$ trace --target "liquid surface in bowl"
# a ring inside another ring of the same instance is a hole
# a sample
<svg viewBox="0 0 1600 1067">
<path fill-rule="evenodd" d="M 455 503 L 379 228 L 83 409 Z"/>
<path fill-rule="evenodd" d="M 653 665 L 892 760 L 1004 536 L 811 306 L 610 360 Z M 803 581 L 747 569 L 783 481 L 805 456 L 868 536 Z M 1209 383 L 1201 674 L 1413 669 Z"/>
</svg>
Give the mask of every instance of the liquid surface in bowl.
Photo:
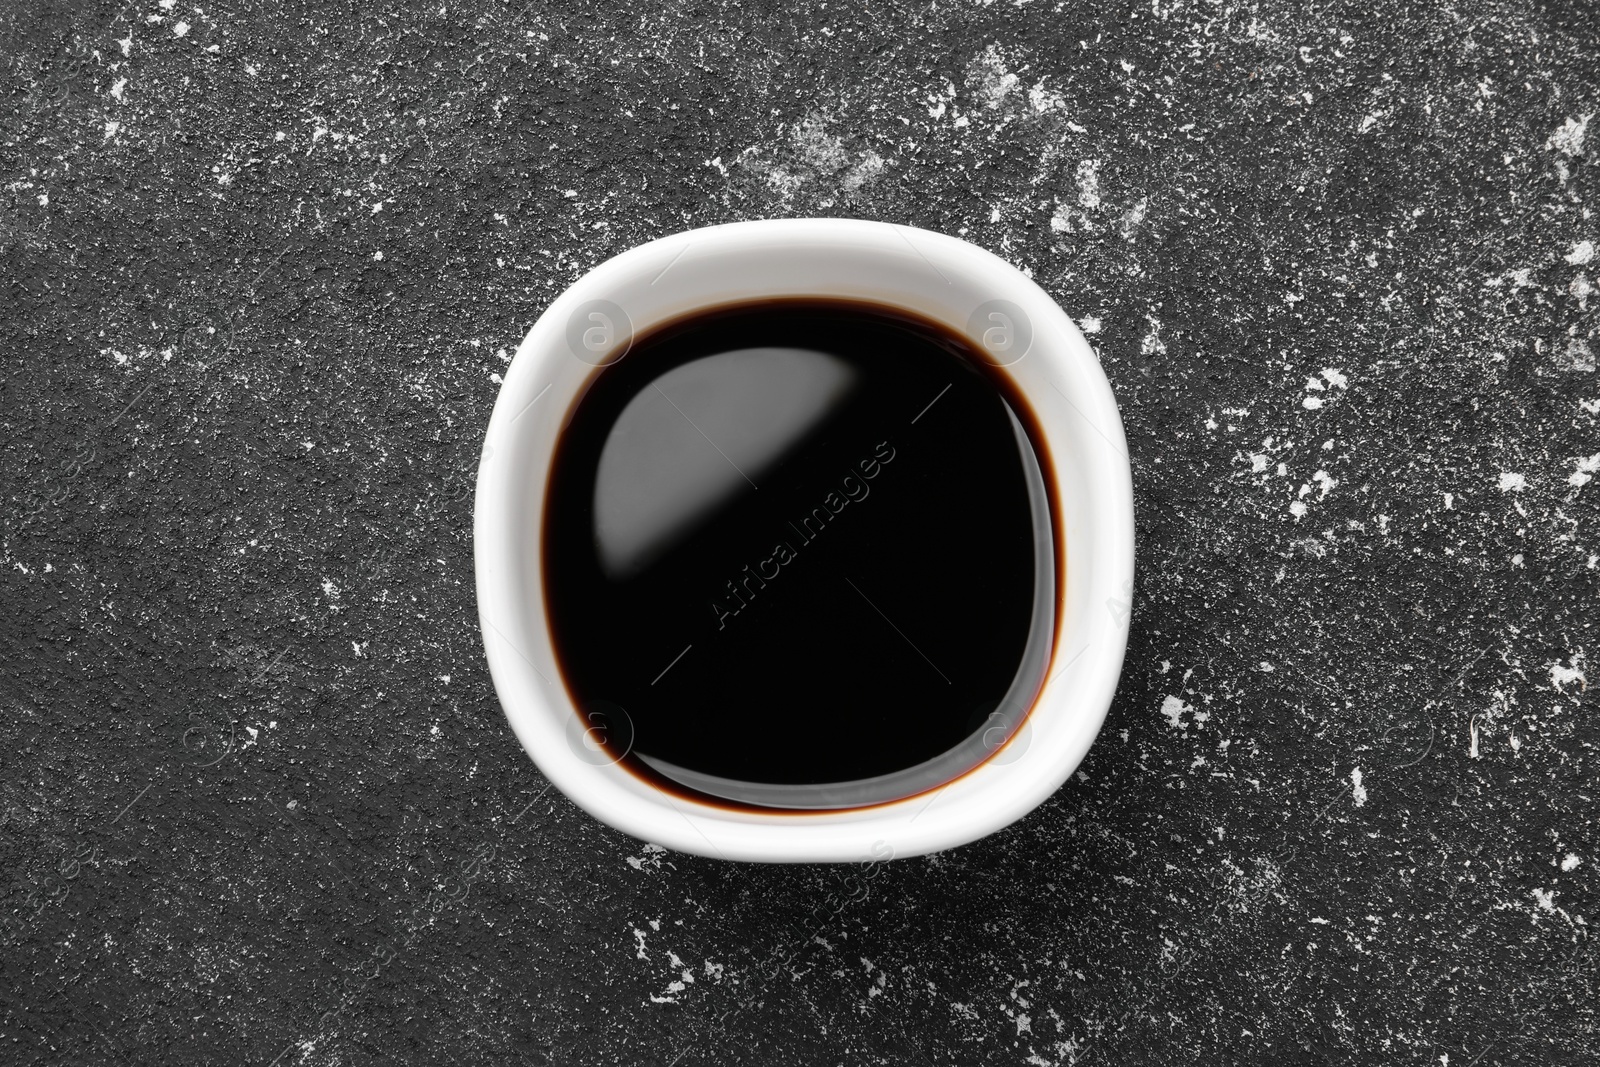
<svg viewBox="0 0 1600 1067">
<path fill-rule="evenodd" d="M 546 607 L 562 677 L 582 717 L 581 742 L 595 759 L 621 759 L 632 771 L 675 791 L 763 808 L 828 809 L 886 802 L 933 788 L 971 770 L 1012 738 L 1043 684 L 1053 642 L 1059 569 L 1042 437 L 1009 381 L 960 334 L 905 311 L 850 301 L 786 300 L 718 308 L 683 318 L 639 337 L 621 360 L 600 369 L 571 410 L 552 463 L 542 531 Z"/>
</svg>

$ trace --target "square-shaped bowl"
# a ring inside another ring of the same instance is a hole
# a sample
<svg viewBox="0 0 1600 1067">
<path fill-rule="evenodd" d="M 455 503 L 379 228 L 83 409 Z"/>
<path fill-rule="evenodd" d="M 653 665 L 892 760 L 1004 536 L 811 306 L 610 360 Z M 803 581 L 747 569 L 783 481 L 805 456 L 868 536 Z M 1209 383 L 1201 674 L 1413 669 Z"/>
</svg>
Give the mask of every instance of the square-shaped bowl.
<svg viewBox="0 0 1600 1067">
<path fill-rule="evenodd" d="M 1120 673 L 1133 583 L 1134 543 L 1131 473 L 1118 407 L 1095 355 L 1067 315 L 1021 271 L 988 252 L 949 236 L 881 222 L 824 218 L 744 222 L 684 232 L 640 246 L 600 264 L 557 298 L 529 331 L 507 372 L 487 430 L 477 481 L 474 518 L 476 586 L 487 659 L 501 705 L 522 745 L 553 784 L 597 819 L 638 838 L 680 851 L 733 860 L 780 862 L 852 862 L 911 856 L 954 847 L 1002 828 L 1039 805 L 1072 774 L 1100 730 Z M 816 811 L 738 810 L 667 793 L 585 744 L 585 726 L 561 679 L 543 600 L 542 523 L 550 464 L 567 415 L 600 364 L 625 351 L 632 337 L 699 308 L 780 297 L 859 299 L 907 309 L 964 333 L 994 356 L 1032 408 L 1049 453 L 1059 557 L 1065 564 L 1047 680 L 1020 728 L 982 764 L 949 782 L 902 800 L 861 808 Z M 1005 328 L 990 336 L 989 321 Z"/>
</svg>

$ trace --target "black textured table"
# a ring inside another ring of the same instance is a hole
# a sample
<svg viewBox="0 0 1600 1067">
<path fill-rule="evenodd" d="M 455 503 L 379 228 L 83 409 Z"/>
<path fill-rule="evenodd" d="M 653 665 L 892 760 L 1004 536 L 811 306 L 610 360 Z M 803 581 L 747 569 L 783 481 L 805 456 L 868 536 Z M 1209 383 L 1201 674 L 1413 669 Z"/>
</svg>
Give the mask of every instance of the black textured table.
<svg viewBox="0 0 1600 1067">
<path fill-rule="evenodd" d="M 927 1064 L 1216 1063 L 1595 1064 L 1599 1045 L 1600 709 L 1585 687 L 1598 649 L 1600 207 L 1600 32 L 1591 9 L 1480 2 L 1378 17 L 1344 6 L 1179 4 L 753 5 L 171 3 L 12 3 L 1 16 L 0 219 L 0 698 L 0 1060 L 8 1064 Z M 1083 325 L 1123 406 L 1136 484 L 1140 563 L 1122 685 L 1100 740 L 1070 785 L 1020 823 L 973 846 L 876 868 L 744 866 L 668 853 L 603 828 L 551 790 L 518 746 L 491 692 L 475 618 L 469 514 L 477 451 L 508 355 L 553 296 L 601 259 L 655 236 L 723 220 L 815 214 L 878 218 L 958 234 L 1023 266 Z"/>
</svg>

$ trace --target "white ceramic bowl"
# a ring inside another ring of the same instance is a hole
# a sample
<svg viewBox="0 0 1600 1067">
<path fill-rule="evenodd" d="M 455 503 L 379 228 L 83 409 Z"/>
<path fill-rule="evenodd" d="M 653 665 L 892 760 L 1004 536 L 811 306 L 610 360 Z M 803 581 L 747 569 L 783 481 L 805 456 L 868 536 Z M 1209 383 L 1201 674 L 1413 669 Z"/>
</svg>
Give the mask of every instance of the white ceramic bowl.
<svg viewBox="0 0 1600 1067">
<path fill-rule="evenodd" d="M 819 218 L 744 222 L 684 232 L 626 251 L 595 268 L 557 298 L 528 333 L 506 375 L 489 424 L 477 481 L 474 530 L 477 594 L 487 657 L 500 702 L 519 740 L 551 782 L 593 816 L 628 834 L 676 850 L 733 860 L 808 862 L 872 861 L 939 851 L 977 839 L 1018 819 L 1046 799 L 1076 768 L 1096 736 L 1112 698 L 1123 658 L 1134 562 L 1132 487 L 1125 440 L 1114 397 L 1094 355 L 1068 316 L 1030 279 L 1001 259 L 964 241 L 919 229 L 869 221 Z M 836 811 L 737 811 L 668 794 L 583 745 L 583 727 L 558 671 L 542 600 L 541 521 L 550 462 L 569 410 L 601 360 L 656 324 L 704 306 L 777 296 L 845 297 L 903 307 L 986 342 L 1027 399 L 1045 436 L 1066 566 L 1048 680 L 1022 728 L 984 764 L 945 785 L 890 804 Z M 984 337 L 989 321 L 1011 328 Z"/>
</svg>

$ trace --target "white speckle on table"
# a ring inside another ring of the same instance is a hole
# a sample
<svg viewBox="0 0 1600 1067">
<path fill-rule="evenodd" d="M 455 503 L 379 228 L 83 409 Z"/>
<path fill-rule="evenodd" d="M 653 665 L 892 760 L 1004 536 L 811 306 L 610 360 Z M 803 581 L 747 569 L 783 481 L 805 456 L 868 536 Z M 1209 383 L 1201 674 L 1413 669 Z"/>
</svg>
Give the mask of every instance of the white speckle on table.
<svg viewBox="0 0 1600 1067">
<path fill-rule="evenodd" d="M 1180 698 L 1176 696 L 1168 695 L 1164 699 L 1160 709 L 1161 714 L 1167 717 L 1170 726 L 1174 729 L 1186 731 L 1187 727 L 1182 721 L 1183 712 L 1194 710 Z"/>
<path fill-rule="evenodd" d="M 1310 394 L 1324 392 L 1335 388 L 1343 390 L 1348 388 L 1348 378 L 1339 368 L 1324 368 L 1318 376 L 1308 377 L 1305 387 L 1306 395 L 1302 400 L 1302 407 L 1308 410 L 1317 410 L 1324 406 L 1325 398 Z"/>
<path fill-rule="evenodd" d="M 1148 198 L 1141 198 L 1122 217 L 1120 228 L 1121 235 L 1126 239 L 1131 240 L 1140 224 L 1144 221 L 1148 210 Z"/>
<path fill-rule="evenodd" d="M 1498 488 L 1503 492 L 1519 492 L 1525 490 L 1527 485 L 1524 475 L 1517 472 L 1502 472 L 1498 478 Z"/>
<path fill-rule="evenodd" d="M 1149 330 L 1141 342 L 1141 355 L 1156 355 L 1166 353 L 1167 347 L 1160 337 L 1161 321 L 1152 315 L 1147 315 Z"/>
<path fill-rule="evenodd" d="M 1575 487 L 1581 487 L 1591 481 L 1595 473 L 1600 470 L 1600 452 L 1591 456 L 1574 458 L 1571 462 L 1575 465 L 1575 469 L 1568 479 L 1568 484 Z"/>
<path fill-rule="evenodd" d="M 785 200 L 793 199 L 809 184 L 850 197 L 890 167 L 890 161 L 871 149 L 859 154 L 852 153 L 841 137 L 830 131 L 828 120 L 821 114 L 813 114 L 791 127 L 787 139 L 770 146 L 751 146 L 730 162 L 729 166 L 743 166 L 764 179 L 767 186 Z"/>
<path fill-rule="evenodd" d="M 1589 263 L 1594 257 L 1595 251 L 1594 243 L 1589 240 L 1583 240 L 1574 244 L 1570 253 L 1565 257 L 1568 264 L 1575 265 L 1581 265 Z"/>
<path fill-rule="evenodd" d="M 190 27 L 188 23 L 181 20 L 172 26 L 172 31 L 175 37 L 185 37 L 189 31 Z"/>
<path fill-rule="evenodd" d="M 1225 902 L 1231 911 L 1245 915 L 1274 903 L 1283 903 L 1285 899 L 1281 891 L 1282 877 L 1280 870 L 1270 859 L 1259 857 L 1250 861 L 1254 869 L 1253 874 L 1227 858 L 1222 863 L 1225 882 Z"/>
<path fill-rule="evenodd" d="M 845 175 L 841 183 L 841 189 L 846 193 L 853 193 L 863 185 L 877 177 L 884 171 L 887 162 L 877 153 L 869 149 Z"/>
<path fill-rule="evenodd" d="M 1565 872 L 1573 870 L 1580 865 L 1582 861 L 1580 857 L 1574 853 L 1568 852 L 1561 862 L 1560 866 L 1561 870 Z"/>
<path fill-rule="evenodd" d="M 1556 369 L 1565 372 L 1591 372 L 1595 370 L 1596 364 L 1593 350 L 1583 338 L 1570 337 L 1565 347 L 1556 352 Z"/>
<path fill-rule="evenodd" d="M 1533 889 L 1532 894 L 1538 907 L 1548 913 L 1554 913 L 1556 909 L 1554 905 L 1555 890 Z"/>
<path fill-rule="evenodd" d="M 1079 204 L 1086 209 L 1094 209 L 1100 206 L 1101 202 L 1099 179 L 1099 171 L 1102 164 L 1099 159 L 1087 159 L 1080 162 L 1076 170 L 1076 178 L 1079 194 Z"/>
<path fill-rule="evenodd" d="M 648 843 L 643 846 L 640 856 L 631 856 L 625 857 L 625 861 L 635 870 L 659 870 L 663 865 L 663 857 L 667 852 L 665 847 L 652 843 Z"/>
<path fill-rule="evenodd" d="M 1029 103 L 1035 112 L 1042 113 L 1063 109 L 1065 105 L 1064 97 L 1058 92 L 1046 88 L 1045 83 L 1042 79 L 1029 90 Z"/>
<path fill-rule="evenodd" d="M 1360 807 L 1364 805 L 1369 797 L 1363 782 L 1363 773 L 1359 767 L 1354 767 L 1350 776 L 1352 787 L 1352 795 L 1355 807 Z"/>
<path fill-rule="evenodd" d="M 1546 148 L 1573 157 L 1582 155 L 1584 151 L 1587 124 L 1593 113 L 1589 113 L 1578 117 L 1569 118 L 1553 132 L 1547 142 Z"/>
<path fill-rule="evenodd" d="M 1296 499 L 1289 504 L 1289 510 L 1297 522 L 1307 514 L 1307 506 L 1303 501 Z"/>
<path fill-rule="evenodd" d="M 988 108 L 997 108 L 1019 83 L 1018 76 L 1007 68 L 997 44 L 991 43 L 969 66 L 968 83 L 976 88 L 979 97 Z"/>
<path fill-rule="evenodd" d="M 1579 649 L 1570 656 L 1567 665 L 1555 662 L 1548 665 L 1552 688 L 1564 693 L 1566 686 L 1577 683 L 1579 692 L 1586 691 L 1587 681 L 1583 668 L 1585 664 L 1584 650 Z"/>
</svg>

